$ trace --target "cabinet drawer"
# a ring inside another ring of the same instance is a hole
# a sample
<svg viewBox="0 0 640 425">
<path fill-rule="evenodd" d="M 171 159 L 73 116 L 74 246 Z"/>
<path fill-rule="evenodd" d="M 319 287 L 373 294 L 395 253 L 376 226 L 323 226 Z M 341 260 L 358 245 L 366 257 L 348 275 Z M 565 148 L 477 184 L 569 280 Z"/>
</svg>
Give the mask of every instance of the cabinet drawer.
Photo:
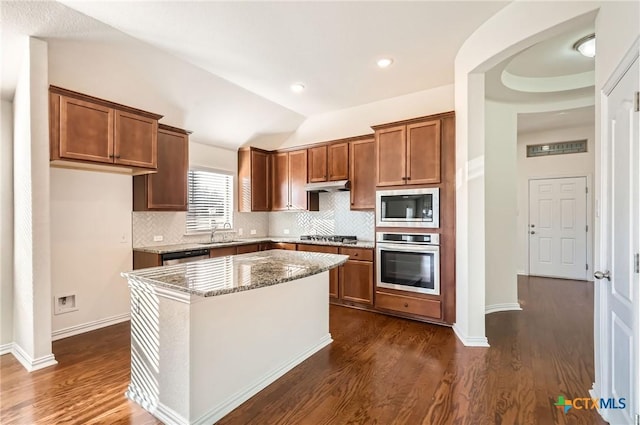
<svg viewBox="0 0 640 425">
<path fill-rule="evenodd" d="M 364 248 L 349 248 L 341 247 L 339 253 L 345 255 L 349 255 L 349 260 L 369 261 L 373 261 L 373 250 Z"/>
<path fill-rule="evenodd" d="M 234 246 L 231 247 L 227 247 L 217 248 L 210 249 L 210 258 L 221 257 L 225 256 L 236 255 L 238 249 Z"/>
<path fill-rule="evenodd" d="M 251 244 L 249 245 L 241 245 L 237 247 L 237 254 L 239 254 L 250 253 L 260 251 L 260 245 L 258 244 Z"/>
<path fill-rule="evenodd" d="M 338 247 L 333 246 L 311 245 L 302 244 L 298 244 L 298 251 L 317 252 L 321 253 L 325 253 L 338 254 L 339 250 Z"/>
<path fill-rule="evenodd" d="M 378 308 L 429 317 L 439 319 L 441 318 L 441 302 L 437 300 L 415 298 L 407 296 L 376 292 L 375 306 Z"/>
<path fill-rule="evenodd" d="M 294 243 L 276 242 L 272 244 L 272 249 L 292 250 L 296 250 L 296 244 Z"/>
</svg>

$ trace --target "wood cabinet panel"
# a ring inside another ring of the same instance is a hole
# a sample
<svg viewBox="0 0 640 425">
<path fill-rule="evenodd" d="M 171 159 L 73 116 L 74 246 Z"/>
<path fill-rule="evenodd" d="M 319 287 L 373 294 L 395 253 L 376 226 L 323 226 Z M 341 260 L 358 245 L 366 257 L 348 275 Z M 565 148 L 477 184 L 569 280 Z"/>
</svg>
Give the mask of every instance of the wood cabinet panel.
<svg viewBox="0 0 640 425">
<path fill-rule="evenodd" d="M 233 246 L 229 247 L 212 248 L 209 252 L 210 258 L 214 258 L 226 256 L 236 255 L 237 253 L 237 248 L 236 246 Z"/>
<path fill-rule="evenodd" d="M 377 177 L 376 182 L 377 186 L 384 186 L 403 185 L 406 181 L 406 125 L 394 127 L 380 130 L 376 132 L 376 151 Z"/>
<path fill-rule="evenodd" d="M 329 298 L 339 299 L 339 267 L 334 268 L 329 270 Z M 340 248 L 333 246 L 314 245 L 304 244 L 297 244 L 297 250 L 300 251 L 314 252 L 325 253 L 338 254 Z"/>
<path fill-rule="evenodd" d="M 238 208 L 239 212 L 269 211 L 271 207 L 270 201 L 271 183 L 271 160 L 269 152 L 261 150 L 252 147 L 238 149 L 238 180 L 237 184 L 238 192 Z"/>
<path fill-rule="evenodd" d="M 328 145 L 327 159 L 328 167 L 328 181 L 346 180 L 349 179 L 349 143 L 345 142 L 346 143 L 335 143 Z"/>
<path fill-rule="evenodd" d="M 292 151 L 288 153 L 289 184 L 290 196 L 289 209 L 300 210 L 304 210 L 308 209 L 308 193 L 305 188 L 307 181 L 307 150 L 301 150 L 299 151 Z"/>
<path fill-rule="evenodd" d="M 60 142 L 58 155 L 63 158 L 82 160 L 106 163 L 113 163 L 114 149 L 113 141 L 115 112 L 112 108 L 77 99 L 64 96 L 56 96 L 59 100 L 60 115 L 59 116 Z"/>
<path fill-rule="evenodd" d="M 340 269 L 340 295 L 343 300 L 367 304 L 373 304 L 373 263 L 369 262 L 348 260 Z"/>
<path fill-rule="evenodd" d="M 375 304 L 377 308 L 410 314 L 418 315 L 437 319 L 441 319 L 441 302 L 438 300 L 427 299 L 386 293 L 377 291 L 376 294 L 376 300 Z"/>
<path fill-rule="evenodd" d="M 273 250 L 274 249 L 293 250 L 297 250 L 297 246 L 295 243 L 275 242 L 271 244 Z"/>
<path fill-rule="evenodd" d="M 421 123 L 412 124 L 407 126 L 407 170 L 406 175 L 407 179 L 406 184 L 431 184 L 440 182 L 440 153 L 441 151 L 440 120 L 434 120 Z"/>
<path fill-rule="evenodd" d="M 243 245 L 237 246 L 237 254 L 241 254 L 257 252 L 260 251 L 260 244 L 251 244 L 247 245 Z"/>
<path fill-rule="evenodd" d="M 160 254 L 151 253 L 138 251 L 133 251 L 133 269 L 135 270 L 147 268 L 154 267 L 162 266 L 162 258 Z"/>
<path fill-rule="evenodd" d="M 157 143 L 158 121 L 162 116 L 50 85 L 49 90 L 49 115 L 50 159 L 56 166 L 111 171 L 103 165 L 129 168 L 132 173 L 141 174 L 157 169 Z"/>
<path fill-rule="evenodd" d="M 351 180 L 350 203 L 351 210 L 370 209 L 375 209 L 375 189 L 376 169 L 371 165 L 375 163 L 375 144 L 374 139 L 351 142 L 351 150 L 350 173 Z"/>
<path fill-rule="evenodd" d="M 115 128 L 114 155 L 116 164 L 150 168 L 156 168 L 157 164 L 157 140 L 158 124 L 157 120 L 122 111 L 115 110 Z"/>
<path fill-rule="evenodd" d="M 308 151 L 308 182 L 322 182 L 327 181 L 327 145 L 307 149 Z"/>
<path fill-rule="evenodd" d="M 272 179 L 272 210 L 275 211 L 288 210 L 289 202 L 289 195 L 288 158 L 289 160 L 288 153 L 276 153 L 272 155 L 272 168 L 273 172 Z"/>
<path fill-rule="evenodd" d="M 369 261 L 373 261 L 373 250 L 365 248 L 353 248 L 341 247 L 339 253 L 345 255 L 349 255 L 350 260 Z"/>
<path fill-rule="evenodd" d="M 156 210 L 161 211 L 187 211 L 187 203 L 188 143 L 188 132 L 184 130 L 162 125 L 160 125 L 158 131 L 157 173 L 133 177 L 133 211 L 140 211 Z"/>
</svg>

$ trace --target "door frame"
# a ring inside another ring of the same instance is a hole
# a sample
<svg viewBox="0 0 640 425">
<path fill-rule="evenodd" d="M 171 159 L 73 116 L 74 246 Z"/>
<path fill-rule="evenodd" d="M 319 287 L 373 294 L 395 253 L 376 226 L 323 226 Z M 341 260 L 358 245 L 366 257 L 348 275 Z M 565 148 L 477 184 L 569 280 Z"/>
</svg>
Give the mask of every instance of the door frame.
<svg viewBox="0 0 640 425">
<path fill-rule="evenodd" d="M 607 227 L 601 223 L 608 223 L 607 210 L 600 207 L 610 201 L 606 183 L 603 179 L 607 174 L 608 170 L 607 163 L 609 146 L 608 139 L 609 135 L 607 123 L 609 119 L 608 108 L 601 105 L 608 105 L 608 98 L 613 90 L 636 60 L 640 60 L 640 37 L 637 37 L 631 46 L 609 77 L 599 93 L 600 103 L 600 140 L 595 152 L 597 184 L 596 203 L 596 216 L 601 219 L 595 223 L 595 233 L 597 249 L 594 259 L 594 270 L 601 270 L 606 253 L 608 236 Z M 592 398 L 600 398 L 604 392 L 603 389 L 608 387 L 610 377 L 605 374 L 609 361 L 609 352 L 607 342 L 603 337 L 607 331 L 607 318 L 608 312 L 607 293 L 608 289 L 605 282 L 596 280 L 594 284 L 594 357 L 595 379 L 592 388 L 589 392 Z M 640 414 L 640 376 L 636 376 L 635 386 L 636 390 L 636 398 L 633 402 L 637 410 L 635 414 Z M 635 350 L 636 355 L 634 360 L 636 365 L 640 366 L 640 338 L 637 339 Z M 640 305 L 636 305 L 636 329 L 640 329 L 640 316 L 638 312 Z M 607 409 L 597 409 L 603 420 L 608 420 Z M 636 297 L 637 304 L 640 298 Z"/>
<path fill-rule="evenodd" d="M 582 174 L 578 173 L 554 173 L 554 174 L 542 176 L 535 175 L 531 176 L 527 179 L 527 224 L 526 235 L 527 245 L 526 252 L 527 256 L 526 269 L 525 271 L 527 276 L 530 276 L 530 248 L 529 235 L 530 211 L 531 207 L 530 202 L 531 195 L 530 190 L 530 182 L 533 180 L 553 179 L 574 178 L 586 178 L 586 185 L 588 192 L 586 198 L 586 221 L 589 228 L 586 240 L 587 251 L 586 254 L 586 260 L 589 268 L 587 271 L 587 281 L 593 281 L 592 276 L 594 264 L 594 254 L 593 247 L 595 239 L 595 226 L 593 204 L 593 173 Z"/>
</svg>

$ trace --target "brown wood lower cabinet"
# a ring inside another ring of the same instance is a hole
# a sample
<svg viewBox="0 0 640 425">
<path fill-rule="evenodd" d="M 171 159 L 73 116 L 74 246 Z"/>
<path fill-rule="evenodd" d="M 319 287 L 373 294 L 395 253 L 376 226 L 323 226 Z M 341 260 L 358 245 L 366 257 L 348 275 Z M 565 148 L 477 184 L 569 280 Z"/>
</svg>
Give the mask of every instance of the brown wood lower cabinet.
<svg viewBox="0 0 640 425">
<path fill-rule="evenodd" d="M 441 302 L 438 300 L 423 298 L 419 298 L 408 295 L 393 294 L 384 292 L 377 291 L 375 305 L 377 309 L 386 310 L 412 315 L 423 316 L 427 318 L 441 319 Z"/>
<path fill-rule="evenodd" d="M 296 250 L 297 245 L 294 243 L 275 242 L 271 244 L 271 249 L 275 249 L 292 250 Z"/>
<path fill-rule="evenodd" d="M 371 249 L 340 247 L 339 253 L 345 255 L 349 255 L 349 259 L 344 265 L 339 268 L 339 300 L 348 305 L 355 303 L 371 306 L 373 305 L 373 289 L 374 285 L 373 270 L 373 250 Z"/>
<path fill-rule="evenodd" d="M 162 266 L 162 257 L 160 254 L 138 251 L 133 251 L 133 268 L 134 270 L 152 267 Z"/>
<path fill-rule="evenodd" d="M 210 258 L 222 257 L 225 256 L 236 255 L 237 253 L 237 247 L 235 246 L 230 246 L 228 247 L 213 248 L 209 250 L 210 256 Z"/>
<path fill-rule="evenodd" d="M 241 245 L 237 246 L 237 254 L 242 254 L 256 252 L 260 251 L 260 244 L 252 244 L 248 245 Z"/>
<path fill-rule="evenodd" d="M 329 287 L 329 297 L 335 299 L 339 299 L 339 268 L 335 267 L 329 271 L 330 278 Z M 298 251 L 316 252 L 338 254 L 339 252 L 339 248 L 334 246 L 310 245 L 298 244 Z"/>
</svg>

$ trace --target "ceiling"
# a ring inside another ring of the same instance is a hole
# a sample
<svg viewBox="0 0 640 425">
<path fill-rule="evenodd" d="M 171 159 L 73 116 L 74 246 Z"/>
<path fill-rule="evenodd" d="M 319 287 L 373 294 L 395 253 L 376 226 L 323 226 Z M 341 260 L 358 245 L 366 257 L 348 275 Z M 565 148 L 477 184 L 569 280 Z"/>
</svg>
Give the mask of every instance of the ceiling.
<svg viewBox="0 0 640 425">
<path fill-rule="evenodd" d="M 518 124 L 517 128 L 518 134 L 541 131 L 578 127 L 593 126 L 595 121 L 595 106 L 588 106 L 586 107 L 576 108 L 559 111 L 555 111 L 534 113 L 524 113 L 518 114 Z"/>
<path fill-rule="evenodd" d="M 65 5 L 136 38 L 165 51 L 271 101 L 306 116 L 367 103 L 453 83 L 454 58 L 462 44 L 476 28 L 506 5 L 509 1 L 427 2 L 281 2 L 131 1 L 125 2 L 64 0 Z M 91 20 L 82 19 L 81 15 L 58 9 L 47 17 L 47 7 L 32 6 L 34 22 L 22 26 L 41 38 L 95 36 L 104 29 Z M 382 56 L 391 56 L 395 63 L 387 69 L 377 69 L 376 60 Z M 290 84 L 302 82 L 307 88 L 302 94 L 292 93 Z M 21 6 L 25 14 L 30 13 L 28 6 Z"/>
<path fill-rule="evenodd" d="M 35 36 L 50 42 L 50 51 L 69 48 L 67 42 L 90 43 L 112 43 L 117 49 L 124 48 L 154 56 L 148 66 L 151 73 L 160 59 L 160 53 L 201 72 L 189 81 L 161 81 L 165 76 L 157 76 L 152 87 L 155 97 L 166 99 L 182 111 L 200 110 L 203 114 L 186 114 L 180 123 L 198 135 L 200 142 L 232 148 L 245 144 L 257 135 L 278 140 L 295 130 L 305 116 L 351 107 L 453 83 L 455 56 L 463 42 L 485 21 L 506 5 L 509 1 L 423 2 L 298 2 L 126 1 L 64 1 L 1 1 L 0 6 L 2 25 L 2 99 L 12 99 L 19 68 L 18 58 L 26 35 Z M 574 41 L 595 30 L 592 23 L 539 43 L 507 59 L 485 74 L 487 99 L 513 103 L 547 103 L 593 97 L 594 60 L 583 57 L 572 49 Z M 522 115 L 518 122 L 522 132 L 571 122 L 583 125 L 587 116 L 594 117 L 588 108 L 580 108 L 559 116 L 554 112 Z M 394 63 L 388 69 L 379 69 L 374 62 L 381 57 L 393 57 Z M 302 82 L 307 89 L 298 95 L 290 90 L 290 84 Z M 242 126 L 237 125 L 239 116 L 243 117 Z"/>
</svg>

